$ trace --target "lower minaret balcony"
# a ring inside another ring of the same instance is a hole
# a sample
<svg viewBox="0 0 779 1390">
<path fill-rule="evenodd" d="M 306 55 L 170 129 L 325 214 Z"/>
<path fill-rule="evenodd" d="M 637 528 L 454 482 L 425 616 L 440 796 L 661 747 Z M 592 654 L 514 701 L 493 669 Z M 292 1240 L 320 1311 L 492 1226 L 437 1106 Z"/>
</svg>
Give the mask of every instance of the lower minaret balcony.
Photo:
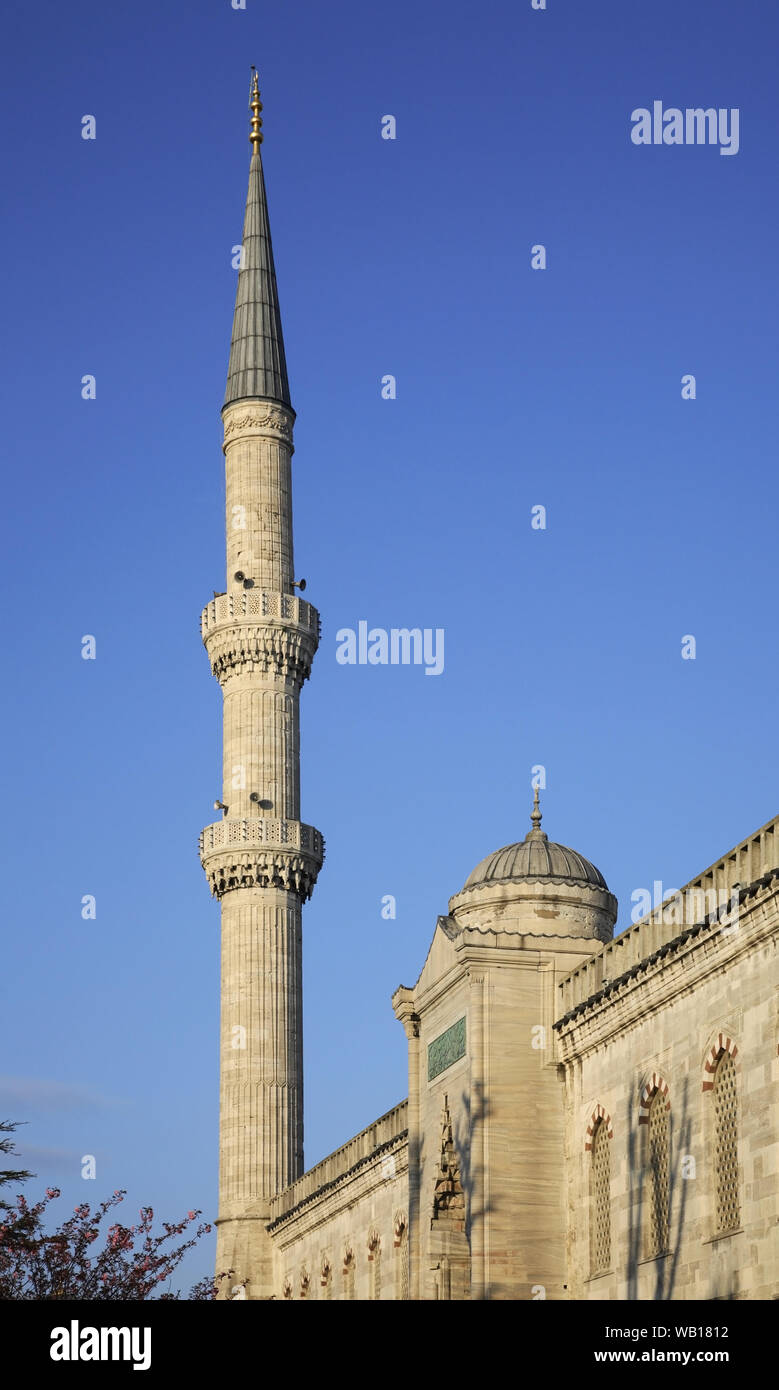
<svg viewBox="0 0 779 1390">
<path fill-rule="evenodd" d="M 199 855 L 213 896 L 220 898 L 227 892 L 244 888 L 276 888 L 296 893 L 303 902 L 310 898 L 324 858 L 324 838 L 314 827 L 295 821 L 263 817 L 254 819 L 226 819 L 206 827 L 200 834 Z"/>
<path fill-rule="evenodd" d="M 201 631 L 214 674 L 222 683 L 233 674 L 257 673 L 263 675 L 274 673 L 292 680 L 299 686 L 308 678 L 320 635 L 320 620 L 318 610 L 297 595 L 251 588 L 218 595 L 206 606 L 201 615 Z"/>
</svg>

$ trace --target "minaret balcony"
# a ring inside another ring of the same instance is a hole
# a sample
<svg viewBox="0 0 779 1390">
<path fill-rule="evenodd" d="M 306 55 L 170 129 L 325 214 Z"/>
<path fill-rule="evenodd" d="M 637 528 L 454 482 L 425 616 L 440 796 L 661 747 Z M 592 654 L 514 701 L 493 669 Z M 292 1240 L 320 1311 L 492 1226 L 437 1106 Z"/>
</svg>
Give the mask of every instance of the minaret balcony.
<svg viewBox="0 0 779 1390">
<path fill-rule="evenodd" d="M 313 827 L 297 821 L 261 817 L 249 819 L 224 819 L 206 827 L 199 837 L 199 855 L 213 895 L 220 899 L 227 891 L 243 888 L 278 888 L 296 893 L 304 901 L 310 897 L 324 858 L 324 840 L 320 832 Z"/>
<path fill-rule="evenodd" d="M 223 625 L 248 619 L 265 618 L 286 624 L 292 624 L 314 635 L 318 642 L 320 631 L 320 620 L 318 611 L 309 603 L 297 595 L 250 588 L 217 595 L 206 606 L 201 615 L 201 630 L 204 642 L 208 633 Z"/>
<path fill-rule="evenodd" d="M 223 684 L 230 676 L 255 672 L 263 676 L 274 674 L 291 681 L 299 687 L 308 678 L 320 635 L 320 615 L 313 606 L 295 594 L 249 589 L 218 595 L 205 607 L 201 615 L 201 631 L 214 674 Z"/>
</svg>

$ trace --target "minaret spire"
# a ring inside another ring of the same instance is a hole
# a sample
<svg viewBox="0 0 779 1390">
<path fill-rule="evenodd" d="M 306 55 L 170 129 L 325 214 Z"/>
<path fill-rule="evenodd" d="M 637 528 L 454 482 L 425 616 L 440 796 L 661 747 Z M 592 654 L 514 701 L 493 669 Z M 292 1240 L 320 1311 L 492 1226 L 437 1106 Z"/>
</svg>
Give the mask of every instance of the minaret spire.
<svg viewBox="0 0 779 1390">
<path fill-rule="evenodd" d="M 249 138 L 252 149 L 241 249 L 241 253 L 225 399 L 225 406 L 237 400 L 258 398 L 277 401 L 290 408 L 291 404 L 263 168 L 260 149 L 263 140 L 260 96 L 256 69 L 253 74 L 249 108 L 252 114 Z"/>
</svg>

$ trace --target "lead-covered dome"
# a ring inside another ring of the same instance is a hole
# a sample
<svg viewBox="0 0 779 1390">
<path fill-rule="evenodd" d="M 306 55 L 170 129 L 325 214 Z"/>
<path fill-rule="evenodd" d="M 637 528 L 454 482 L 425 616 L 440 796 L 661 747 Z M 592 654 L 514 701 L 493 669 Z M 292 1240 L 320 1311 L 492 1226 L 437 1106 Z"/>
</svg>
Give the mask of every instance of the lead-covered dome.
<svg viewBox="0 0 779 1390">
<path fill-rule="evenodd" d="M 468 877 L 462 892 L 485 885 L 519 880 L 530 881 L 547 880 L 585 884 L 608 890 L 605 879 L 596 866 L 573 849 L 550 840 L 540 828 L 541 816 L 536 788 L 533 812 L 531 814 L 532 828 L 523 841 L 502 848 L 489 855 L 479 863 Z"/>
<path fill-rule="evenodd" d="M 449 913 L 460 927 L 550 937 L 595 937 L 603 941 L 611 938 L 617 913 L 617 903 L 599 869 L 575 850 L 550 840 L 540 827 L 541 816 L 536 789 L 530 830 L 524 840 L 499 849 L 482 860 L 471 873 L 461 891 L 450 900 Z"/>
<path fill-rule="evenodd" d="M 536 839 L 532 830 L 525 840 L 505 847 L 492 853 L 479 863 L 469 876 L 462 891 L 486 884 L 522 879 L 532 881 L 543 879 L 591 884 L 603 888 L 608 888 L 604 877 L 592 863 L 572 849 L 550 840 L 542 831 Z"/>
</svg>

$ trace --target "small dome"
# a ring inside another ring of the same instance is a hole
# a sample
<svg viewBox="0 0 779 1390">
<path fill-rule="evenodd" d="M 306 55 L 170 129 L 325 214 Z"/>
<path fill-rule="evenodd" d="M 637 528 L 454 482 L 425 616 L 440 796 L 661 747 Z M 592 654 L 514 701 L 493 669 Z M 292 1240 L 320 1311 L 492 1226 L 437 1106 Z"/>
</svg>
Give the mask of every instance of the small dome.
<svg viewBox="0 0 779 1390">
<path fill-rule="evenodd" d="M 520 880 L 531 881 L 548 880 L 590 885 L 608 891 L 606 882 L 599 870 L 588 860 L 572 849 L 549 840 L 547 836 L 540 828 L 541 814 L 538 804 L 538 789 L 536 789 L 534 807 L 531 817 L 533 826 L 523 841 L 499 849 L 482 860 L 471 873 L 464 886 L 463 892 L 482 886 Z"/>
</svg>

